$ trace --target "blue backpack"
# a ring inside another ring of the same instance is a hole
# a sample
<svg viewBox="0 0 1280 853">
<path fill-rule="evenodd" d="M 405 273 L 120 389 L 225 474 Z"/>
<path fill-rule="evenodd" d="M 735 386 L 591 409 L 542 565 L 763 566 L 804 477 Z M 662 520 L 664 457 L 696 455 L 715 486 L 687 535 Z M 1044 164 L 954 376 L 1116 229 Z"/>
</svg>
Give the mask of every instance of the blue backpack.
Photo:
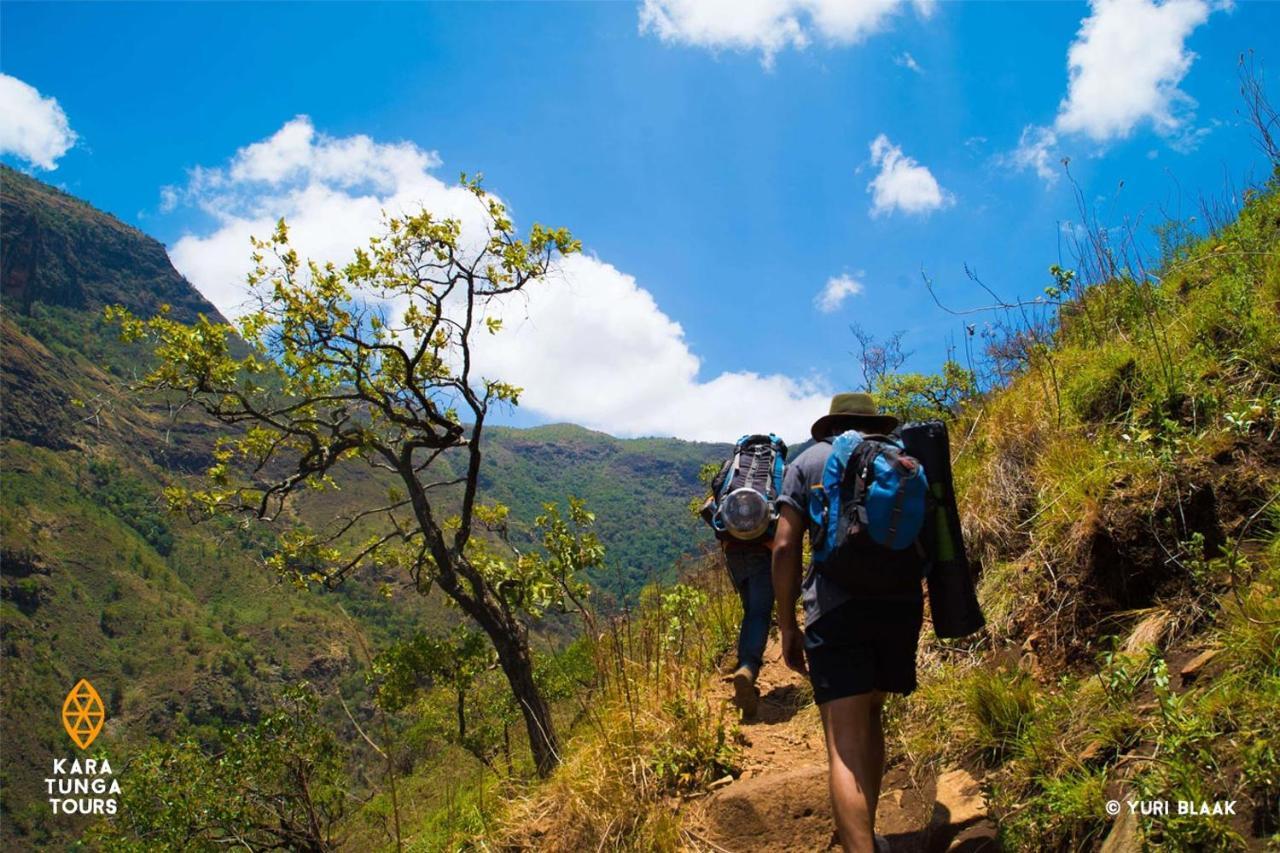
<svg viewBox="0 0 1280 853">
<path fill-rule="evenodd" d="M 811 537 L 814 569 L 838 577 L 865 567 L 850 564 L 875 563 L 896 571 L 897 566 L 912 565 L 917 584 L 924 561 L 917 541 L 922 531 L 928 506 L 928 480 L 921 462 L 906 453 L 899 442 L 886 436 L 867 435 L 851 430 L 832 438 L 832 449 L 824 468 L 821 486 L 812 487 L 809 497 L 809 512 L 816 535 Z"/>
</svg>

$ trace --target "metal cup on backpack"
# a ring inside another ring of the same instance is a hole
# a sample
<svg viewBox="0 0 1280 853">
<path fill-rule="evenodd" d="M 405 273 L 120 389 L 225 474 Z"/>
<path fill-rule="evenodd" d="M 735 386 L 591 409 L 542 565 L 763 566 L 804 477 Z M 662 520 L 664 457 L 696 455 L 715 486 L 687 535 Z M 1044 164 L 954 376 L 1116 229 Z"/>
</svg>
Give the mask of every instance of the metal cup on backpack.
<svg viewBox="0 0 1280 853">
<path fill-rule="evenodd" d="M 776 500 L 781 487 L 787 448 L 785 443 L 775 435 L 745 435 L 736 442 L 733 456 L 727 460 L 712 483 L 713 495 L 705 515 L 719 539 L 752 542 L 768 539 L 779 515 Z"/>
</svg>

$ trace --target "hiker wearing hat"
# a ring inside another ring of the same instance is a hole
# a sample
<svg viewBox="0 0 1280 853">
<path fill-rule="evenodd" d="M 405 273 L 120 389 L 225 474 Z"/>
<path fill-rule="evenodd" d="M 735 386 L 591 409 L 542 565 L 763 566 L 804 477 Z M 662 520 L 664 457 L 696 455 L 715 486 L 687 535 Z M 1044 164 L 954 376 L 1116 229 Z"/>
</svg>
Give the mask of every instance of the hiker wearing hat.
<svg viewBox="0 0 1280 853">
<path fill-rule="evenodd" d="M 863 442 L 874 453 L 884 452 L 899 464 L 888 436 L 897 426 L 897 418 L 879 413 L 870 394 L 842 393 L 832 399 L 829 413 L 813 423 L 811 433 L 815 443 L 786 466 L 773 548 L 772 573 L 784 659 L 790 668 L 809 675 L 824 727 L 830 769 L 829 780 L 834 817 L 844 849 L 858 851 L 887 850 L 885 839 L 874 835 L 874 819 L 884 768 L 884 737 L 881 712 L 886 693 L 909 694 L 916 686 L 915 657 L 923 610 L 919 557 L 910 547 L 900 551 L 873 547 L 857 552 L 844 548 L 811 564 L 802 576 L 802 539 L 807 532 L 815 558 L 824 553 L 835 525 L 827 525 L 826 495 L 830 492 L 833 440 L 840 436 L 838 454 Z M 804 628 L 796 621 L 796 599 L 803 600 Z M 867 456 L 856 456 L 850 465 L 863 465 Z M 914 461 L 907 456 L 904 473 Z"/>
</svg>

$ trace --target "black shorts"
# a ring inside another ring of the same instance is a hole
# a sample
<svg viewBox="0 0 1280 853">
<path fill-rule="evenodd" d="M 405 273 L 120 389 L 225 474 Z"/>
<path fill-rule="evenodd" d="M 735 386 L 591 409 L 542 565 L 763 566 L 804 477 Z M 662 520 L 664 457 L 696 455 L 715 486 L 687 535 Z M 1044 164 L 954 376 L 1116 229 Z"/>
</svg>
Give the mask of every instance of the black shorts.
<svg viewBox="0 0 1280 853">
<path fill-rule="evenodd" d="M 916 686 L 916 651 L 923 618 L 923 598 L 912 600 L 888 600 L 856 599 L 839 606 L 805 629 L 805 650 L 816 703 L 820 705 L 831 700 L 870 692 L 874 690 L 905 694 L 912 692 Z"/>
</svg>

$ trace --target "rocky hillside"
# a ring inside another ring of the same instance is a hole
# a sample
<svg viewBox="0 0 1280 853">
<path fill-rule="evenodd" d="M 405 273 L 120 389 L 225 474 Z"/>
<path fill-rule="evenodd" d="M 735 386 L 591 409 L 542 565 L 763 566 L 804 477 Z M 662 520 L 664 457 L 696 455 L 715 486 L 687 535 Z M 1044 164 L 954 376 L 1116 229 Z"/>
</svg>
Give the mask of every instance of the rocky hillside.
<svg viewBox="0 0 1280 853">
<path fill-rule="evenodd" d="M 491 442 L 480 485 L 486 496 L 509 505 L 518 519 L 532 519 L 544 501 L 561 500 L 566 494 L 583 498 L 597 516 L 596 531 L 607 548 L 607 566 L 593 581 L 600 591 L 616 598 L 628 598 L 652 580 L 675 581 L 677 563 L 711 541 L 700 523 L 692 522 L 687 503 L 703 488 L 696 477 L 702 464 L 727 457 L 731 447 L 667 439 L 624 440 L 570 425 L 557 425 L 523 430 L 498 428 L 488 433 Z"/>
<path fill-rule="evenodd" d="M 0 229 L 3 251 L 0 269 L 4 304 L 12 312 L 28 315 L 36 304 L 97 312 L 108 305 L 121 304 L 144 316 L 151 316 L 162 305 L 169 305 L 176 319 L 193 321 L 199 313 L 221 319 L 216 309 L 182 278 L 172 266 L 163 246 L 133 227 L 100 212 L 75 197 L 0 164 L 0 199 L 3 205 L 3 223 Z"/>
</svg>

